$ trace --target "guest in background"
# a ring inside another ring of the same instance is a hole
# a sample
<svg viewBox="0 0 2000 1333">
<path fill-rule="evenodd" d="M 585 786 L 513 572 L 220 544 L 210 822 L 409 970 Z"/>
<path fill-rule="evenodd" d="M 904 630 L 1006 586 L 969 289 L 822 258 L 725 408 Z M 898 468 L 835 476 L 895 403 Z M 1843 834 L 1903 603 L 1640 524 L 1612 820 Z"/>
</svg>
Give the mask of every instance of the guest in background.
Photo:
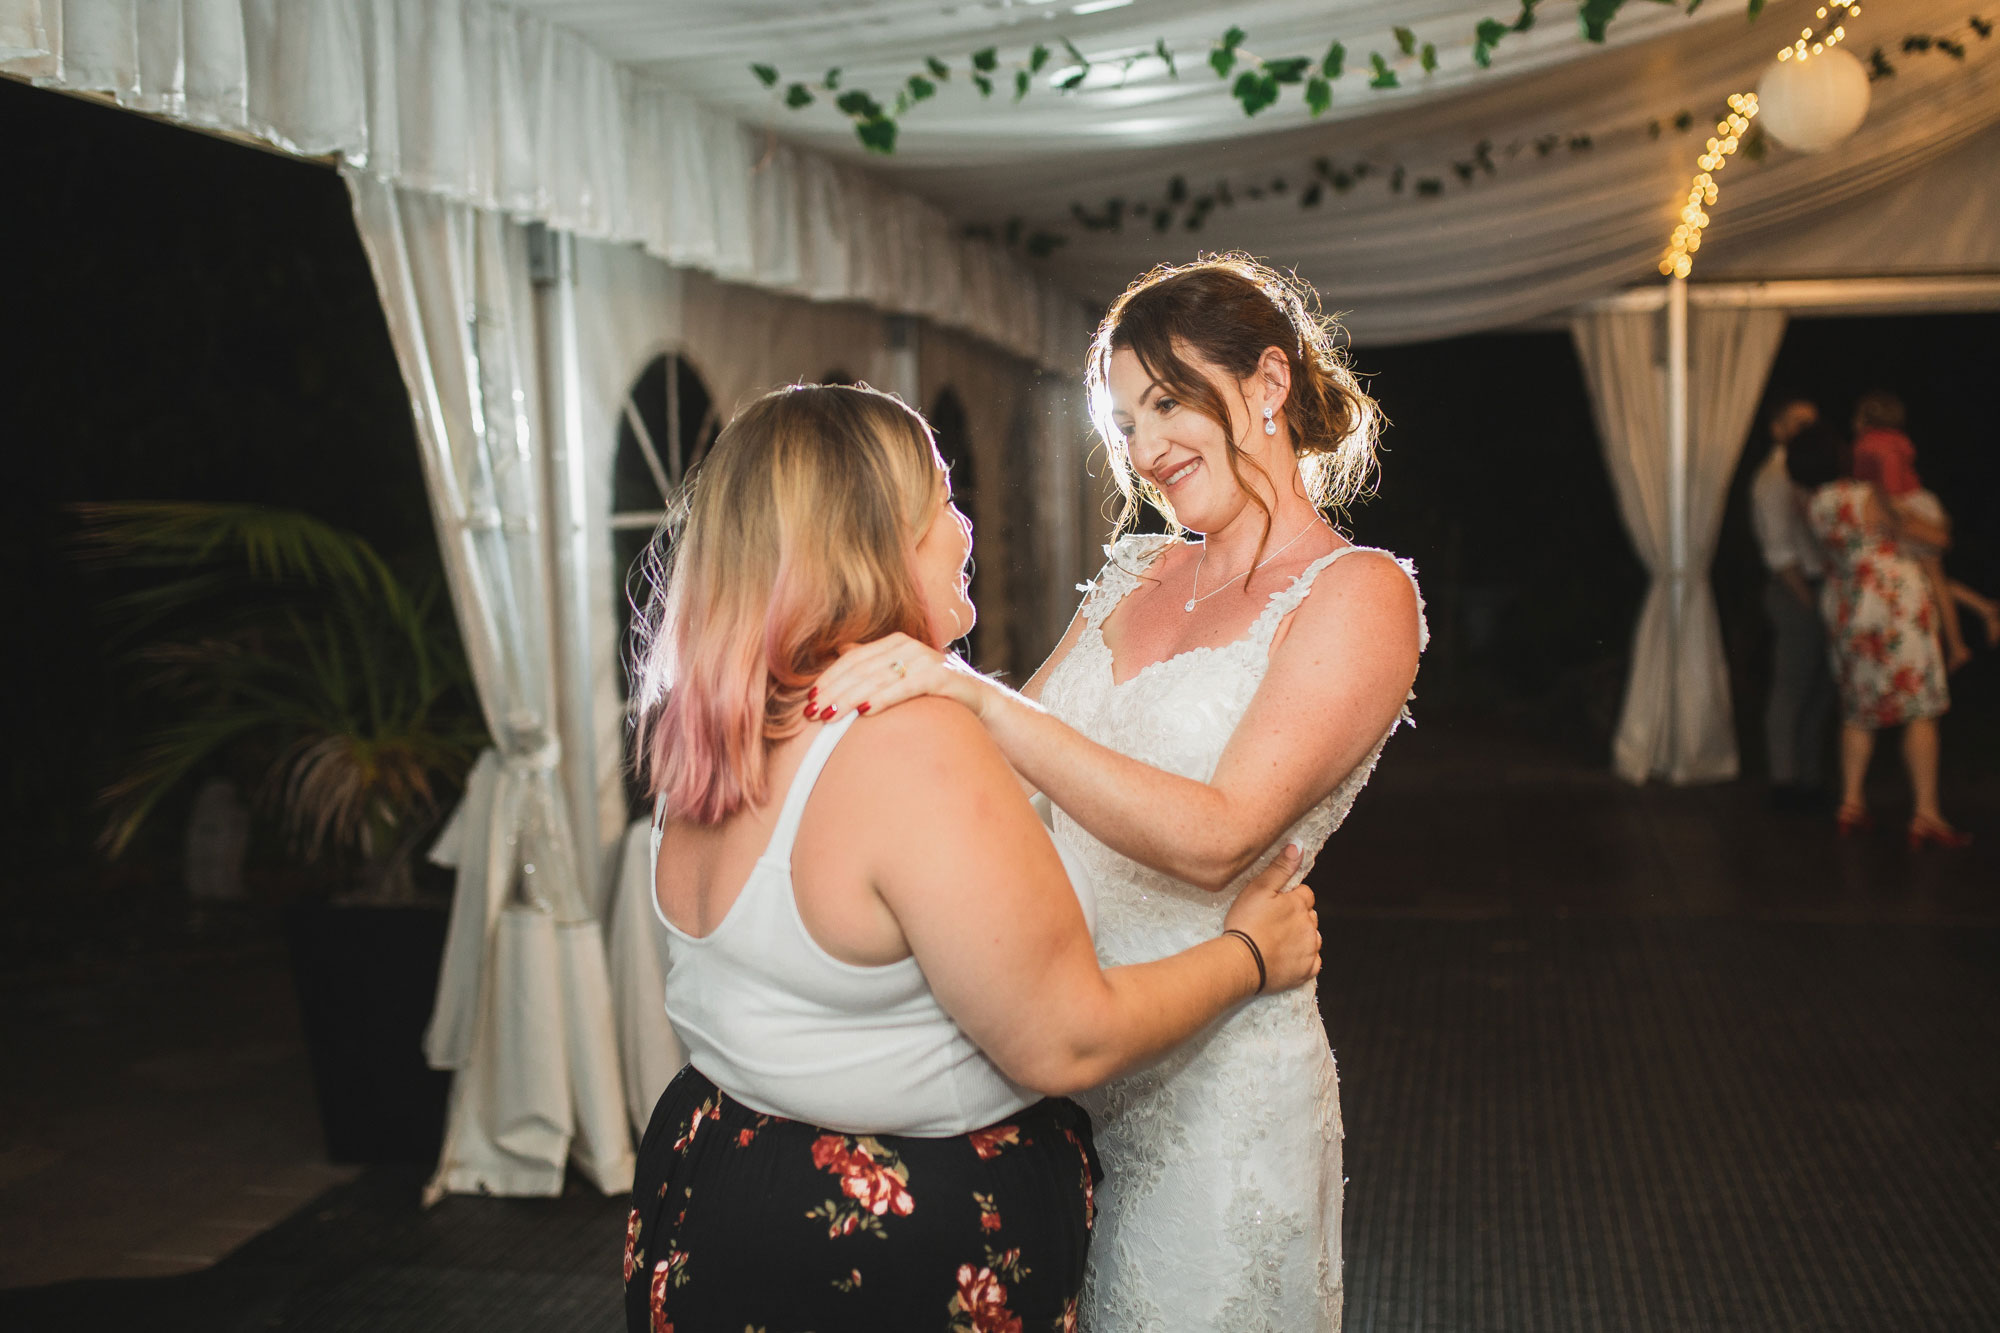
<svg viewBox="0 0 2000 1333">
<path fill-rule="evenodd" d="M 1939 717 L 1950 707 L 1936 611 L 1922 569 L 1901 550 L 1902 537 L 1941 541 L 1942 534 L 1899 516 L 1875 486 L 1842 475 L 1840 442 L 1830 428 L 1822 424 L 1800 431 L 1788 444 L 1788 465 L 1793 480 L 1812 491 L 1806 514 L 1826 553 L 1828 568 L 1821 600 L 1842 707 L 1841 754 L 1842 794 L 1836 822 L 1843 835 L 1871 827 L 1863 786 L 1879 728 L 1903 727 L 1903 756 L 1915 801 L 1906 836 L 1913 851 L 1927 843 L 1960 848 L 1971 841 L 1945 821 L 1938 804 Z"/>
<path fill-rule="evenodd" d="M 1826 634 L 1818 609 L 1825 559 L 1805 514 L 1806 495 L 1787 472 L 1787 442 L 1819 419 L 1814 403 L 1797 396 L 1780 396 L 1767 420 L 1774 444 L 1751 486 L 1752 523 L 1768 576 L 1763 602 L 1772 627 L 1772 663 L 1765 726 L 1772 804 L 1780 810 L 1807 809 L 1821 799 L 1826 726 L 1835 692 L 1828 664 Z"/>
<path fill-rule="evenodd" d="M 1933 529 L 1949 538 L 1951 521 L 1938 497 L 1924 486 L 1914 465 L 1915 448 L 1905 429 L 1905 405 L 1893 394 L 1877 391 L 1865 395 L 1857 405 L 1854 424 L 1856 436 L 1853 471 L 1856 479 L 1880 487 L 1900 517 L 1915 520 L 1919 529 Z M 1954 672 L 1970 660 L 1971 652 L 1964 635 L 1958 609 L 1962 604 L 1983 618 L 1988 647 L 2000 646 L 2000 604 L 1947 575 L 1943 563 L 1944 546 L 1919 539 L 1911 530 L 1903 538 L 1904 550 L 1922 566 L 1939 610 L 1947 668 Z"/>
</svg>

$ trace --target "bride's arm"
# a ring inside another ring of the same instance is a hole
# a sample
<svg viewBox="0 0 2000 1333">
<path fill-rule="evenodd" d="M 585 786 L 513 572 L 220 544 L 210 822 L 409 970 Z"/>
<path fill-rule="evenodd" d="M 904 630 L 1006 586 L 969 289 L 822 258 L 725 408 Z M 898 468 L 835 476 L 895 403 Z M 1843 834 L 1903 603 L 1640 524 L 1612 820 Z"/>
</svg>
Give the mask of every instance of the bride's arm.
<svg viewBox="0 0 2000 1333">
<path fill-rule="evenodd" d="M 1418 653 L 1418 607 L 1410 581 L 1385 557 L 1343 559 L 1327 570 L 1282 632 L 1263 682 L 1208 783 L 1176 776 L 1098 745 L 1047 713 L 1036 702 L 986 679 L 925 660 L 917 667 L 913 647 L 887 640 L 857 651 L 906 662 L 904 679 L 869 672 L 865 660 L 843 674 L 842 690 L 865 684 L 884 707 L 917 693 L 944 693 L 975 710 L 1014 768 L 1099 840 L 1136 861 L 1212 891 L 1224 888 L 1305 811 L 1322 799 L 1368 755 L 1399 714 L 1415 676 Z M 829 699 L 837 710 L 864 701 Z"/>
</svg>

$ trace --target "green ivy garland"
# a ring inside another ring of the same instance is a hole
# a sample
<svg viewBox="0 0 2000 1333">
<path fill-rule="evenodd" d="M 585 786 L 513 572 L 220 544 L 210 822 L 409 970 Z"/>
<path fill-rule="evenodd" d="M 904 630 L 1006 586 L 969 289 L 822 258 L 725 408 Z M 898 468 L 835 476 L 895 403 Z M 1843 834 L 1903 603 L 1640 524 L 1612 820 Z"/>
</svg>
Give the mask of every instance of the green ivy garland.
<svg viewBox="0 0 2000 1333">
<path fill-rule="evenodd" d="M 973 223 L 963 229 L 965 235 L 992 241 L 1035 258 L 1047 258 L 1070 239 L 1066 231 L 1117 232 L 1129 225 L 1150 227 L 1156 232 L 1200 230 L 1215 209 L 1288 197 L 1294 193 L 1292 176 L 1279 175 L 1251 182 L 1219 182 L 1204 191 L 1192 190 L 1184 176 L 1174 176 L 1154 199 L 1111 198 L 1094 207 L 1073 201 L 1068 222 L 1034 228 L 1017 216 L 1000 225 Z M 1533 151 L 1531 160 L 1590 151 L 1598 139 L 1636 130 L 1634 125 L 1604 131 L 1551 133 L 1498 145 L 1484 137 L 1443 170 L 1415 172 L 1402 160 L 1316 158 L 1296 175 L 1303 181 L 1296 191 L 1300 208 L 1318 208 L 1330 192 L 1342 195 L 1370 180 L 1380 181 L 1389 192 L 1430 199 L 1442 196 L 1453 177 L 1464 187 Z M 1962 62 L 1967 59 L 1965 30 L 1983 42 L 1992 36 L 1995 23 L 1975 14 L 1966 29 L 1949 35 L 1909 33 L 1892 45 L 1904 55 L 1942 54 Z M 1655 141 L 1669 131 L 1684 133 L 1726 115 L 1722 109 L 1699 119 L 1684 107 L 1674 113 L 1649 119 L 1643 129 Z M 1876 46 L 1865 61 L 1871 82 L 1896 75 L 1884 47 Z M 1756 127 L 1743 145 L 1748 160 L 1761 161 L 1769 149 L 1761 127 Z"/>
<path fill-rule="evenodd" d="M 953 65 L 930 55 L 920 71 L 908 75 L 887 104 L 865 90 L 842 87 L 842 69 L 832 67 L 818 81 L 787 80 L 774 64 L 753 63 L 749 70 L 766 87 L 777 91 L 785 107 L 798 112 L 825 99 L 853 122 L 857 138 L 870 152 L 894 153 L 901 116 L 938 94 L 940 84 L 953 78 Z M 1261 58 L 1247 48 L 1247 33 L 1233 25 L 1207 51 L 1206 63 L 1219 80 L 1234 78 L 1230 93 L 1251 117 L 1280 100 L 1284 87 L 1297 85 L 1311 114 L 1317 118 L 1332 105 L 1332 84 L 1350 71 L 1349 52 L 1344 42 L 1334 39 L 1323 54 Z M 966 56 L 963 66 L 972 84 L 986 99 L 1010 81 L 1016 103 L 1026 97 L 1056 54 L 1051 45 L 1036 42 L 1025 58 L 1002 69 L 998 46 L 987 46 Z M 1369 89 L 1396 89 L 1412 65 L 1426 77 L 1438 67 L 1437 47 L 1400 25 L 1392 30 L 1395 54 L 1371 50 L 1351 67 L 1367 74 Z M 1510 34 L 1528 31 L 1535 24 L 1538 0 L 1519 0 L 1519 11 L 1510 22 L 1488 17 L 1474 27 L 1472 56 L 1481 69 L 1490 66 L 1493 49 Z M 1068 37 L 1055 39 L 1068 60 L 1049 83 L 1059 94 L 1077 91 L 1096 66 Z M 1603 43 L 1610 24 L 1627 0 L 1586 0 L 1579 10 L 1579 27 L 1586 40 Z M 1148 56 L 1161 60 L 1171 78 L 1180 78 L 1180 61 L 1163 38 L 1119 62 L 1121 77 Z M 1766 0 L 1745 0 L 1747 16 L 1755 20 Z M 1686 0 L 1684 12 L 1692 16 L 1704 0 Z"/>
</svg>

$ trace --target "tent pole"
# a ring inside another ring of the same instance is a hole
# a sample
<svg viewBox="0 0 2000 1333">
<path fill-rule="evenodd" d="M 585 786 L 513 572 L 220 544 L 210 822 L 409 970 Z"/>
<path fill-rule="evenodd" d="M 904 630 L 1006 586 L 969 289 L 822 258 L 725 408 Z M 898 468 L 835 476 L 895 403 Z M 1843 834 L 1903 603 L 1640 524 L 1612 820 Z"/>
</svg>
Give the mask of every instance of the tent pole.
<svg viewBox="0 0 2000 1333">
<path fill-rule="evenodd" d="M 561 770 L 577 842 L 585 901 L 594 913 L 602 910 L 608 868 L 599 817 L 594 717 L 591 606 L 589 593 L 588 450 L 583 439 L 581 374 L 576 302 L 575 239 L 571 233 L 537 225 L 531 229 L 531 263 L 539 314 L 536 345 L 543 391 L 553 581 L 550 624 L 556 627 L 553 660 L 562 754 Z"/>
<path fill-rule="evenodd" d="M 1667 400 L 1669 560 L 1669 642 L 1666 776 L 1672 781 L 1680 776 L 1681 673 L 1680 667 L 1685 631 L 1684 619 L 1688 555 L 1689 411 L 1688 345 L 1688 290 L 1685 278 L 1670 278 L 1666 308 L 1667 364 Z"/>
</svg>

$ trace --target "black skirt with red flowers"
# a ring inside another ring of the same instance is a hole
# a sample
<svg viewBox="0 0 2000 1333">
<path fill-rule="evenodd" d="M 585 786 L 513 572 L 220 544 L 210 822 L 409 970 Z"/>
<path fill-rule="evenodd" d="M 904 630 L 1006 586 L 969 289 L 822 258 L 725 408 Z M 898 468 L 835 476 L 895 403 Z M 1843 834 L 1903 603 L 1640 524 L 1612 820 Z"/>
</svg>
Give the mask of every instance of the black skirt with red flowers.
<svg viewBox="0 0 2000 1333">
<path fill-rule="evenodd" d="M 632 1333 L 840 1333 L 844 1330 L 958 1333 L 1074 1333 L 1093 1215 L 1094 1184 L 1101 1179 L 1086 1112 L 1067 1099 L 1046 1099 L 988 1127 L 950 1138 L 844 1134 L 756 1112 L 727 1096 L 690 1065 L 673 1080 L 658 1103 L 640 1148 L 624 1252 L 627 1324 Z"/>
</svg>

